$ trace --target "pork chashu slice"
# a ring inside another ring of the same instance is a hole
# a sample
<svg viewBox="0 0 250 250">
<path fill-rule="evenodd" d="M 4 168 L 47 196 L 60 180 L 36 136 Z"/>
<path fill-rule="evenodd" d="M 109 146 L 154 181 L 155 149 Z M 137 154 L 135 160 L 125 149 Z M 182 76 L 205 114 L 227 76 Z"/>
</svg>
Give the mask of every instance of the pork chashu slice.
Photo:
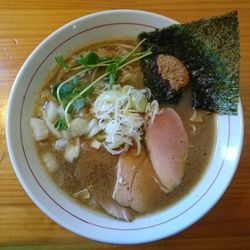
<svg viewBox="0 0 250 250">
<path fill-rule="evenodd" d="M 124 154 L 120 155 L 117 167 L 117 178 L 113 194 L 113 199 L 117 201 L 121 206 L 130 207 L 137 212 L 142 213 L 151 210 L 160 199 L 163 198 L 162 191 L 167 193 L 172 191 L 175 187 L 179 185 L 184 175 L 184 169 L 188 152 L 188 137 L 180 117 L 173 109 L 168 108 L 160 111 L 151 124 L 150 122 L 146 129 L 146 141 L 149 151 L 150 158 L 144 146 L 142 148 L 140 154 L 136 156 L 136 151 L 134 147 Z"/>
<path fill-rule="evenodd" d="M 149 124 L 146 128 L 146 142 L 152 164 L 158 180 L 160 181 L 161 186 L 166 192 L 170 192 L 181 183 L 181 181 L 184 175 L 184 170 L 188 153 L 189 143 L 187 134 L 182 121 L 180 117 L 177 112 L 170 108 L 164 108 L 157 114 L 152 122 L 149 122 Z"/>
<path fill-rule="evenodd" d="M 131 208 L 137 212 L 142 213 L 151 210 L 155 206 L 155 202 L 158 202 L 163 192 L 160 190 L 159 186 L 156 181 L 155 173 L 150 160 L 144 147 L 142 147 L 140 154 L 136 157 L 136 150 L 133 146 L 129 151 L 119 156 L 119 160 L 117 166 L 117 178 L 113 194 L 113 199 L 117 201 L 120 205 Z"/>
</svg>

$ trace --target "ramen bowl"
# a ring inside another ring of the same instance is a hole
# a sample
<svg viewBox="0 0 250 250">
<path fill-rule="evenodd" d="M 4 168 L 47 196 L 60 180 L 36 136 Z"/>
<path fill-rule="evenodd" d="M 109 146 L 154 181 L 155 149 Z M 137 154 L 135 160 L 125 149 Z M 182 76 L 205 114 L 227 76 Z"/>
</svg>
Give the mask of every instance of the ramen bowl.
<svg viewBox="0 0 250 250">
<path fill-rule="evenodd" d="M 138 33 L 168 26 L 177 22 L 169 18 L 148 12 L 133 10 L 111 10 L 97 13 L 82 17 L 63 26 L 50 35 L 40 44 L 36 47 L 24 63 L 17 76 L 11 91 L 8 104 L 6 129 L 8 150 L 13 167 L 18 178 L 25 191 L 37 206 L 49 217 L 63 227 L 81 236 L 98 241 L 117 244 L 130 244 L 143 243 L 158 240 L 178 233 L 194 223 L 209 211 L 220 198 L 228 186 L 236 170 L 242 146 L 243 136 L 243 117 L 241 103 L 238 107 L 238 115 L 216 115 L 216 138 L 213 153 L 205 173 L 191 191 L 173 205 L 161 211 L 138 217 L 133 222 L 125 222 L 91 210 L 76 203 L 61 191 L 57 187 L 46 173 L 37 155 L 29 123 L 38 94 L 49 71 L 54 64 L 54 58 L 56 54 L 67 54 L 76 48 L 89 43 L 114 37 L 129 36 L 136 37 Z"/>
</svg>

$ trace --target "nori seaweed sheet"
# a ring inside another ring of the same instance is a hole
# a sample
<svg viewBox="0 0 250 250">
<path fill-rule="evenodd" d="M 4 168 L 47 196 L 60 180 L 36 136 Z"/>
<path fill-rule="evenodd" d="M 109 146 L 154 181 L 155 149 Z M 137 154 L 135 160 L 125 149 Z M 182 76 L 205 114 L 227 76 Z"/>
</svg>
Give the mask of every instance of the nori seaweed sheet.
<svg viewBox="0 0 250 250">
<path fill-rule="evenodd" d="M 198 108 L 223 114 L 237 114 L 237 110 L 239 98 L 240 53 L 237 11 L 233 11 L 222 16 L 206 18 L 188 23 L 184 24 L 175 24 L 163 29 L 150 32 L 144 32 L 138 35 L 138 40 L 147 39 L 141 46 L 143 51 L 151 47 L 153 54 L 151 57 L 145 58 L 141 60 L 142 70 L 144 74 L 144 83 L 152 90 L 154 97 L 163 103 L 164 93 L 161 88 L 157 88 L 159 84 L 156 76 L 149 71 L 153 64 L 156 56 L 159 54 L 165 54 L 174 56 L 183 62 L 189 73 L 192 93 L 192 107 Z M 181 93 L 173 93 L 173 100 L 166 99 L 166 103 L 177 102 L 180 94 Z"/>
</svg>

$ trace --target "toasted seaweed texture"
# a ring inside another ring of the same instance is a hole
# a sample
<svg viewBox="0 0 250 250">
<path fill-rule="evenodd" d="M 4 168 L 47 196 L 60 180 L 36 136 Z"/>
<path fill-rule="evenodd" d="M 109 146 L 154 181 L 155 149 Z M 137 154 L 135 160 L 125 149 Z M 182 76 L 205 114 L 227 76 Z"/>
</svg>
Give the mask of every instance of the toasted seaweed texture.
<svg viewBox="0 0 250 250">
<path fill-rule="evenodd" d="M 149 58 L 145 58 L 141 62 L 145 85 L 151 88 L 154 97 L 161 102 L 170 103 L 178 101 L 180 93 L 172 93 L 173 99 L 164 97 L 164 91 L 162 91 L 162 86 L 155 75 L 148 71 L 153 65 L 155 58 L 158 54 L 166 54 L 174 56 L 183 62 L 189 73 L 192 92 L 192 107 L 210 111 L 214 111 L 221 114 L 237 114 L 237 110 L 239 98 L 239 83 L 240 61 L 239 37 L 237 11 L 234 11 L 221 16 L 206 18 L 188 23 L 184 24 L 175 24 L 163 29 L 151 32 L 139 34 L 138 40 L 147 39 L 142 45 L 142 51 L 151 48 L 154 54 Z"/>
<path fill-rule="evenodd" d="M 160 104 L 169 103 L 173 104 L 177 104 L 182 94 L 182 90 L 175 90 L 171 88 L 169 81 L 163 79 L 158 70 L 157 60 L 157 56 L 151 56 L 146 58 L 142 62 L 143 67 L 142 65 L 144 76 L 144 81 L 146 85 L 150 88 L 154 99 L 157 99 Z"/>
</svg>

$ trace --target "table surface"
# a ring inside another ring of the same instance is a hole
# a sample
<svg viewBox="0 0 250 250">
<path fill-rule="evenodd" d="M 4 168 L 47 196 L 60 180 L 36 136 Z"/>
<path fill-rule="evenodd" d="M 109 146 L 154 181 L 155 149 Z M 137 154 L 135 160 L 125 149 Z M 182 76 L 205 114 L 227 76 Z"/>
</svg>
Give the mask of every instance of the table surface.
<svg viewBox="0 0 250 250">
<path fill-rule="evenodd" d="M 134 249 L 208 249 L 212 248 L 217 249 L 250 249 L 250 172 L 249 168 L 250 152 L 250 119 L 249 115 L 250 105 L 250 86 L 249 82 L 250 74 L 250 0 L 216 0 L 208 1 L 192 0 L 188 1 L 180 0 L 156 0 L 152 1 L 148 0 L 129 1 L 119 0 L 98 1 L 94 0 L 64 0 L 60 1 L 52 0 L 35 1 L 29 0 L 0 0 L 0 246 L 18 247 L 18 249 L 86 249 L 101 249 L 105 248 L 120 249 L 124 247 L 98 243 L 78 236 L 62 228 L 47 217 L 35 206 L 26 194 L 17 179 L 10 162 L 6 146 L 5 129 L 6 105 L 13 82 L 19 69 L 34 47 L 53 31 L 68 22 L 81 16 L 98 11 L 110 9 L 140 9 L 155 12 L 183 22 L 207 16 L 219 15 L 231 10 L 237 9 L 239 13 L 241 53 L 241 74 L 240 87 L 245 119 L 245 137 L 243 150 L 238 169 L 232 182 L 222 198 L 210 212 L 191 227 L 175 236 L 157 242 L 130 247 Z"/>
</svg>

